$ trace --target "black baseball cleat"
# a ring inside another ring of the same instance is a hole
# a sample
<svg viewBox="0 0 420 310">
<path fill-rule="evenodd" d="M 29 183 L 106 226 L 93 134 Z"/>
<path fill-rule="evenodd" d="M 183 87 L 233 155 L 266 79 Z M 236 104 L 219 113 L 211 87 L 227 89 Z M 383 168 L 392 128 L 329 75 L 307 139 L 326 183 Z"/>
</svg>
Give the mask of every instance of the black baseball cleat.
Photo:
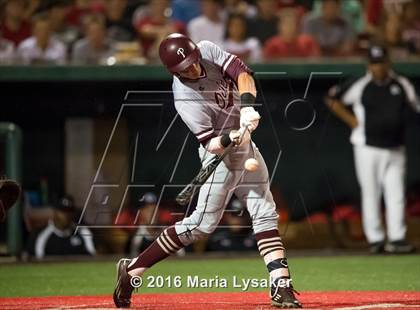
<svg viewBox="0 0 420 310">
<path fill-rule="evenodd" d="M 280 278 L 275 280 L 271 286 L 270 295 L 272 305 L 279 308 L 302 308 L 302 304 L 297 300 L 294 293 L 299 293 L 293 289 L 292 280 L 288 278 Z"/>
<path fill-rule="evenodd" d="M 116 308 L 129 308 L 131 304 L 131 298 L 134 287 L 132 286 L 131 279 L 132 278 L 127 272 L 127 268 L 131 261 L 130 259 L 124 258 L 119 260 L 117 264 L 117 281 L 115 289 L 113 294 L 113 298 Z"/>
<path fill-rule="evenodd" d="M 370 243 L 369 246 L 369 252 L 372 254 L 383 254 L 385 251 L 385 243 L 384 241 L 380 241 L 378 242 Z"/>
<path fill-rule="evenodd" d="M 399 241 L 388 242 L 385 246 L 384 248 L 385 252 L 392 254 L 408 254 L 413 253 L 417 250 L 416 249 L 415 247 L 404 240 L 397 240 Z"/>
</svg>

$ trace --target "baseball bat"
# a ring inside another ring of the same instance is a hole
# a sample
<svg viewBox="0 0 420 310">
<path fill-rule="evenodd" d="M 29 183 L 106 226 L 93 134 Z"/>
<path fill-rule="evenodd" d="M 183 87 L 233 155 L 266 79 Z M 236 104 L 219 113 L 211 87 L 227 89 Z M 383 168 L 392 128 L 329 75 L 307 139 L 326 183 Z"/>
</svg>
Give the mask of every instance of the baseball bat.
<svg viewBox="0 0 420 310">
<path fill-rule="evenodd" d="M 188 205 L 200 188 L 207 180 L 227 155 L 231 153 L 236 144 L 233 140 L 225 149 L 223 153 L 214 157 L 205 167 L 202 167 L 198 173 L 190 183 L 177 195 L 176 200 L 179 205 L 183 206 Z M 247 125 L 239 129 L 240 136 L 239 141 L 241 141 L 247 129 Z"/>
</svg>

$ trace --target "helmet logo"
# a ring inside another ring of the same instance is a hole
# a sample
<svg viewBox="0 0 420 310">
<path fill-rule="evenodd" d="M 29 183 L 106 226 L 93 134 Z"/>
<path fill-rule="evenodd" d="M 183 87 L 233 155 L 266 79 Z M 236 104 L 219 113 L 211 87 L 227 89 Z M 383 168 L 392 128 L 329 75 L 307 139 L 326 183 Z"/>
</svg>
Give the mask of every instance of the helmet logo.
<svg viewBox="0 0 420 310">
<path fill-rule="evenodd" d="M 184 53 L 184 49 L 183 48 L 179 48 L 177 51 L 177 55 L 182 55 L 183 58 L 187 58 L 186 57 Z"/>
</svg>

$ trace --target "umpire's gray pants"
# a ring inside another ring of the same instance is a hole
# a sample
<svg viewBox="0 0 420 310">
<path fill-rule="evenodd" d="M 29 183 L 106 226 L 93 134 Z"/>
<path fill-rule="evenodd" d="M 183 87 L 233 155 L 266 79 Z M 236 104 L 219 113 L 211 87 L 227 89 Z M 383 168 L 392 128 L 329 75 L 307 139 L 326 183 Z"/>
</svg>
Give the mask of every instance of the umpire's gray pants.
<svg viewBox="0 0 420 310">
<path fill-rule="evenodd" d="M 184 245 L 188 245 L 206 236 L 214 231 L 222 217 L 226 206 L 233 193 L 245 204 L 251 217 L 254 233 L 275 229 L 277 229 L 277 214 L 274 200 L 269 188 L 269 176 L 267 168 L 263 158 L 259 151 L 253 143 L 253 149 L 250 144 L 242 146 L 232 153 L 225 157 L 224 161 L 219 165 L 200 190 L 197 205 L 191 215 L 176 223 L 175 228 L 181 241 Z M 254 157 L 259 163 L 259 167 L 257 171 L 253 172 L 249 172 L 244 169 L 244 163 L 249 157 Z M 200 145 L 199 152 L 200 157 L 203 166 L 207 165 L 215 155 L 208 152 Z"/>
</svg>

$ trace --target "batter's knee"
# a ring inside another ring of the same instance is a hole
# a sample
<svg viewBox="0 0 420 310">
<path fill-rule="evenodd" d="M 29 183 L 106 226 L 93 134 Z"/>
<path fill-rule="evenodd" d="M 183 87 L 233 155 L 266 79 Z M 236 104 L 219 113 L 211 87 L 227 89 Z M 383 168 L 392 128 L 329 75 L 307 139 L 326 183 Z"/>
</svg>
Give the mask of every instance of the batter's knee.
<svg viewBox="0 0 420 310">
<path fill-rule="evenodd" d="M 175 228 L 180 238 L 184 245 L 188 245 L 194 242 L 205 238 L 215 230 L 223 214 L 223 209 L 219 209 L 212 212 L 201 212 L 196 210 L 189 216 L 185 218 L 181 221 L 176 223 L 176 227 Z"/>
<path fill-rule="evenodd" d="M 259 210 L 252 218 L 252 222 L 254 233 L 258 233 L 278 228 L 278 215 L 276 212 L 274 207 L 270 207 L 262 210 Z"/>
<path fill-rule="evenodd" d="M 217 218 L 209 217 L 200 218 L 199 220 L 196 220 L 194 216 L 189 216 L 191 217 L 184 218 L 184 220 L 180 222 L 176 223 L 175 228 L 182 243 L 186 246 L 199 240 L 205 239 L 217 228 L 218 222 Z"/>
<path fill-rule="evenodd" d="M 180 234 L 178 236 L 181 242 L 186 246 L 187 246 L 197 241 L 205 239 L 209 236 L 209 233 L 204 232 L 199 230 L 200 229 L 195 229 L 191 230 L 186 230 Z"/>
</svg>

